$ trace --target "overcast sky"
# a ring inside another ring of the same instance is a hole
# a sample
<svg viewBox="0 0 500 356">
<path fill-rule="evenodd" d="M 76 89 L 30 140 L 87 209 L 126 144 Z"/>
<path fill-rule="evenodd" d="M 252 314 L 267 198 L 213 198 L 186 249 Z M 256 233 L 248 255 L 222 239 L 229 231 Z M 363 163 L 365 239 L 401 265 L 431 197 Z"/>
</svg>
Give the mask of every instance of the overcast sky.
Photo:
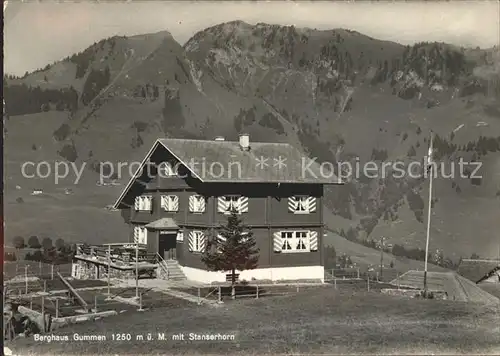
<svg viewBox="0 0 500 356">
<path fill-rule="evenodd" d="M 497 1 L 473 1 L 390 3 L 293 2 L 278 1 L 266 2 L 158 2 L 100 3 L 91 2 L 69 3 L 44 1 L 24 3 L 14 2 L 10 0 L 5 13 L 4 38 L 4 70 L 8 73 L 21 75 L 84 49 L 96 41 L 116 35 L 133 35 L 167 30 L 182 44 L 198 31 L 219 23 L 235 20 L 242 20 L 252 24 L 262 22 L 323 29 L 348 28 L 376 38 L 390 40 L 406 44 L 422 41 L 441 41 L 466 46 L 491 47 L 500 43 L 499 27 L 500 6 Z"/>
</svg>

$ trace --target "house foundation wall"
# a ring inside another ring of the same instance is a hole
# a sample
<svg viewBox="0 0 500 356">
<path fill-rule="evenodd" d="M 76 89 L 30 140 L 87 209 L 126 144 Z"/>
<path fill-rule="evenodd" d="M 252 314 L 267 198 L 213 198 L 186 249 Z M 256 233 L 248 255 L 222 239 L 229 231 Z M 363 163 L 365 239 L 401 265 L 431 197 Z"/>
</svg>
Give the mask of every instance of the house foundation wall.
<svg viewBox="0 0 500 356">
<path fill-rule="evenodd" d="M 107 266 L 105 266 L 84 261 L 75 261 L 72 265 L 72 277 L 75 279 L 87 280 L 88 279 L 100 279 L 108 277 L 107 270 Z M 135 279 L 135 270 L 121 270 L 114 268 L 110 268 L 110 278 L 119 279 Z"/>
<path fill-rule="evenodd" d="M 239 275 L 239 281 L 279 281 L 298 281 L 302 280 L 307 281 L 315 280 L 324 281 L 324 266 L 303 266 L 299 267 L 262 268 L 252 270 L 240 271 L 235 272 Z M 188 280 L 203 283 L 225 282 L 228 272 L 214 272 L 190 267 L 180 266 Z"/>
</svg>

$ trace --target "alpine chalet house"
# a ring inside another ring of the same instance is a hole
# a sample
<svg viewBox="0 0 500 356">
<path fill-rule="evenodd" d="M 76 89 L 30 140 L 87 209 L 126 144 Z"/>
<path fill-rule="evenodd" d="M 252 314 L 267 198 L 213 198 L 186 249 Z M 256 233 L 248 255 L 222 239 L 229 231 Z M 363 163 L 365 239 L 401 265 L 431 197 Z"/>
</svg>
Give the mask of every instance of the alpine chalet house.
<svg viewBox="0 0 500 356">
<path fill-rule="evenodd" d="M 272 143 L 250 142 L 249 135 L 240 135 L 239 142 L 226 141 L 221 137 L 211 140 L 173 139 L 158 139 L 142 161 L 142 165 L 129 182 L 114 205 L 130 225 L 129 242 L 141 244 L 150 253 L 158 254 L 169 269 L 180 271 L 189 280 L 206 283 L 226 281 L 226 272 L 209 272 L 200 259 L 208 240 L 217 237 L 217 227 L 227 222 L 228 215 L 233 208 L 242 216 L 244 224 L 252 229 L 259 251 L 258 269 L 239 271 L 239 280 L 290 280 L 305 279 L 324 280 L 323 233 L 323 185 L 341 183 L 333 173 L 287 143 Z"/>
</svg>

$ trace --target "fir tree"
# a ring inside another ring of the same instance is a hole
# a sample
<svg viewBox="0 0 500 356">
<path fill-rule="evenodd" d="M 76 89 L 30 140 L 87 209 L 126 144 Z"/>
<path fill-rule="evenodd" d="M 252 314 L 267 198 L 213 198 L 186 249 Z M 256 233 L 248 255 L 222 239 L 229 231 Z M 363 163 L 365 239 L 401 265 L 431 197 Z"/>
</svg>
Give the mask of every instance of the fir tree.
<svg viewBox="0 0 500 356">
<path fill-rule="evenodd" d="M 202 262 L 206 265 L 209 270 L 216 271 L 231 271 L 232 296 L 236 295 L 235 294 L 236 271 L 248 270 L 257 268 L 258 256 L 259 250 L 256 246 L 256 242 L 250 229 L 244 225 L 242 220 L 234 210 L 229 216 L 226 224 L 220 226 L 217 230 L 217 235 L 208 243 L 207 248 L 202 258 Z"/>
</svg>

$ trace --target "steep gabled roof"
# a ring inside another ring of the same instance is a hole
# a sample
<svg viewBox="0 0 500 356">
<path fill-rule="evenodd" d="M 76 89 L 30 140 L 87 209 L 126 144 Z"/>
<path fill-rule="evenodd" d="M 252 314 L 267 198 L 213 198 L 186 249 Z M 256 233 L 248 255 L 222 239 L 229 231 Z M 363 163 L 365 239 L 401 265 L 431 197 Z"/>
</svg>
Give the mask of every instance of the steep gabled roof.
<svg viewBox="0 0 500 356">
<path fill-rule="evenodd" d="M 467 259 L 463 259 L 457 269 L 457 273 L 466 278 L 476 283 L 478 283 L 485 279 L 489 277 L 491 273 L 499 269 L 500 269 L 500 260 L 489 260 Z"/>
<path fill-rule="evenodd" d="M 274 143 L 252 142 L 248 151 L 242 150 L 238 142 L 230 141 L 196 140 L 190 139 L 158 139 L 143 160 L 140 167 L 131 179 L 114 205 L 114 208 L 118 208 L 124 198 L 153 154 L 159 149 L 163 149 L 169 152 L 183 165 L 187 168 L 194 177 L 205 183 L 246 183 L 335 184 L 342 184 L 336 175 L 330 170 L 331 166 L 321 167 L 319 163 L 310 158 L 294 147 L 286 143 Z"/>
</svg>

